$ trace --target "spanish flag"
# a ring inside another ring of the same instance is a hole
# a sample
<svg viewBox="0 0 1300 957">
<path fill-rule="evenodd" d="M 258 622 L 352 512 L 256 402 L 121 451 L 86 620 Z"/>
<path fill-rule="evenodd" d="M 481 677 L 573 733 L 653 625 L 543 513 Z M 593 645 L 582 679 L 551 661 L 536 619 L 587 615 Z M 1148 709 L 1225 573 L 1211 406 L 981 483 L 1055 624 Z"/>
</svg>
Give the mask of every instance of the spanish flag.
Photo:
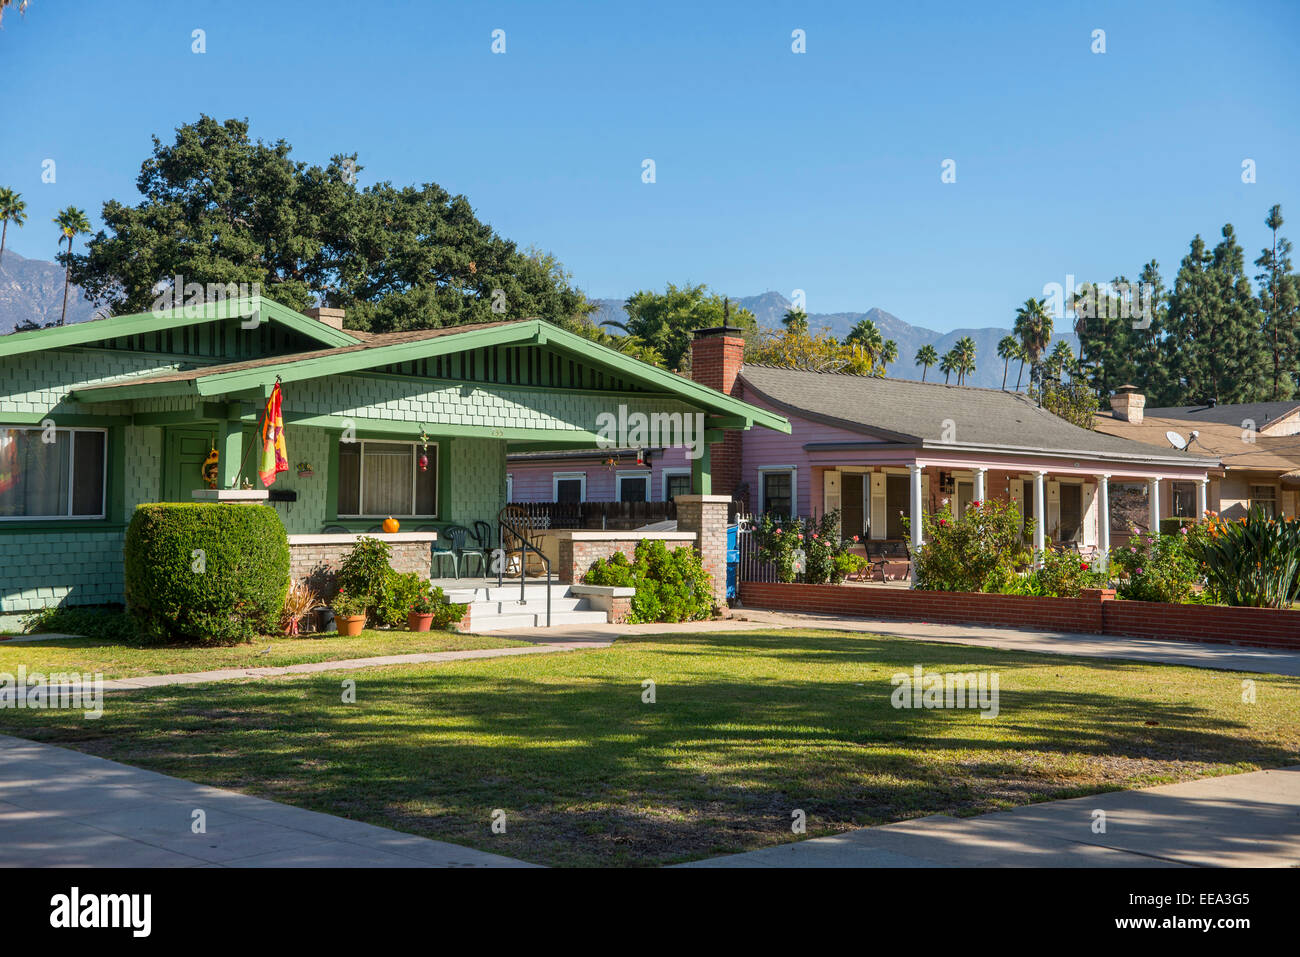
<svg viewBox="0 0 1300 957">
<path fill-rule="evenodd" d="M 270 487 L 280 472 L 288 471 L 287 455 L 282 414 L 282 403 L 281 386 L 277 380 L 267 403 L 262 430 L 263 447 L 259 471 L 260 478 L 265 487 Z"/>
</svg>

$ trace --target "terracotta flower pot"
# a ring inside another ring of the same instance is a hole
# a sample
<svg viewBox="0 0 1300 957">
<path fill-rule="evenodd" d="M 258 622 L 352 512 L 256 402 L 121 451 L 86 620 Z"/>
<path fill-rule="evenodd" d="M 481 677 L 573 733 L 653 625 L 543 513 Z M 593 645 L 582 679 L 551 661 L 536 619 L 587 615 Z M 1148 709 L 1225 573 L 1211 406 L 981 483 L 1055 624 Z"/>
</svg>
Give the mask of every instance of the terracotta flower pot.
<svg viewBox="0 0 1300 957">
<path fill-rule="evenodd" d="M 341 615 L 335 614 L 335 621 L 338 635 L 343 636 L 354 636 L 359 635 L 366 625 L 366 614 L 354 615 Z"/>
<path fill-rule="evenodd" d="M 414 632 L 426 632 L 430 630 L 432 621 L 434 617 L 432 613 L 424 613 L 410 612 L 407 618 L 408 630 Z"/>
</svg>

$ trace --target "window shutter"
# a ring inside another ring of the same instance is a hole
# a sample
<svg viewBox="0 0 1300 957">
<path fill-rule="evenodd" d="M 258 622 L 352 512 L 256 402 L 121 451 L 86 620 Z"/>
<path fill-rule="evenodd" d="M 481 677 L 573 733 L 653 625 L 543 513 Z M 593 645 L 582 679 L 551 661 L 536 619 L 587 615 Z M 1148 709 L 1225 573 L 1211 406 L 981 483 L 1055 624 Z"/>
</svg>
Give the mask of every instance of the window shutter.
<svg viewBox="0 0 1300 957">
<path fill-rule="evenodd" d="M 886 474 L 881 472 L 874 472 L 869 474 L 870 482 L 869 494 L 870 506 L 869 518 L 870 532 L 870 538 L 874 540 L 885 540 L 887 530 L 886 499 Z"/>
<path fill-rule="evenodd" d="M 823 475 L 823 515 L 841 507 L 841 473 L 837 470 L 824 470 Z"/>
<path fill-rule="evenodd" d="M 1082 543 L 1085 547 L 1098 545 L 1097 485 L 1093 483 L 1085 483 L 1082 490 L 1083 498 L 1083 539 Z"/>
</svg>

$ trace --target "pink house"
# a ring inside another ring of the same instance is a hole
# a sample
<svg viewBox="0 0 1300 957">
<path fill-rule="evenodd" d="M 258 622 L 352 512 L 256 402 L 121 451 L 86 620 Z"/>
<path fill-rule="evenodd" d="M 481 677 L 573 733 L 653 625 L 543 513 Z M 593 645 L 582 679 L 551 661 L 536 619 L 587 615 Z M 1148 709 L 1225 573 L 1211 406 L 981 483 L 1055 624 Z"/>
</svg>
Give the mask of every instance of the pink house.
<svg viewBox="0 0 1300 957">
<path fill-rule="evenodd" d="M 753 512 L 810 515 L 840 508 L 842 534 L 870 540 L 900 540 L 905 536 L 902 517 L 950 504 L 956 514 L 985 497 L 1016 502 L 1023 516 L 1045 518 L 1035 523 L 1035 546 L 1040 551 L 1048 539 L 1108 551 L 1112 530 L 1124 535 L 1130 523 L 1157 529 L 1172 486 L 1187 490 L 1179 501 L 1195 501 L 1195 515 L 1205 511 L 1208 480 L 1223 471 L 1217 458 L 1166 449 L 1074 426 L 1040 408 L 1020 393 L 916 381 L 743 365 L 743 340 L 730 329 L 700 330 L 693 344 L 692 375 L 697 381 L 790 419 L 790 435 L 764 429 L 731 434 L 710 449 L 713 492 L 741 498 Z M 690 490 L 691 462 L 683 448 L 513 455 L 508 460 L 512 501 L 663 500 Z M 914 545 L 920 545 L 920 523 L 913 527 Z"/>
</svg>

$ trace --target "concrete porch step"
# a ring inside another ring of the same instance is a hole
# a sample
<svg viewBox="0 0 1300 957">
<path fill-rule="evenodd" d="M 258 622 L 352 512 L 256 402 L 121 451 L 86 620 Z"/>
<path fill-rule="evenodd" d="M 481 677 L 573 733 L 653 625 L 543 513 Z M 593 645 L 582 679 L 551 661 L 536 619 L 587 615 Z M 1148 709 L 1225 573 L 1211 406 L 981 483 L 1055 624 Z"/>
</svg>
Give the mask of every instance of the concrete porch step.
<svg viewBox="0 0 1300 957">
<path fill-rule="evenodd" d="M 544 595 L 533 595 L 528 597 L 523 604 L 519 603 L 517 591 L 513 598 L 504 600 L 476 600 L 469 603 L 472 616 L 531 613 L 546 614 L 546 600 Z M 551 599 L 551 613 L 562 611 L 582 611 L 591 610 L 588 599 L 570 596 L 563 597 L 552 594 Z"/>
<path fill-rule="evenodd" d="M 479 618 L 471 617 L 470 633 L 477 633 L 522 628 L 546 627 L 547 621 L 544 607 L 540 612 L 490 615 Z M 551 617 L 551 626 L 604 624 L 607 620 L 606 612 L 585 610 L 573 611 L 557 611 L 553 609 Z"/>
<path fill-rule="evenodd" d="M 520 588 L 517 582 L 513 585 L 507 584 L 499 587 L 494 584 L 451 588 L 444 586 L 444 593 L 448 601 L 467 604 L 479 602 L 506 602 L 519 600 Z M 524 594 L 525 600 L 538 599 L 544 601 L 547 587 L 545 583 L 536 584 L 530 583 L 525 585 Z M 550 586 L 552 600 L 567 597 L 570 588 L 569 584 L 557 583 Z"/>
</svg>

